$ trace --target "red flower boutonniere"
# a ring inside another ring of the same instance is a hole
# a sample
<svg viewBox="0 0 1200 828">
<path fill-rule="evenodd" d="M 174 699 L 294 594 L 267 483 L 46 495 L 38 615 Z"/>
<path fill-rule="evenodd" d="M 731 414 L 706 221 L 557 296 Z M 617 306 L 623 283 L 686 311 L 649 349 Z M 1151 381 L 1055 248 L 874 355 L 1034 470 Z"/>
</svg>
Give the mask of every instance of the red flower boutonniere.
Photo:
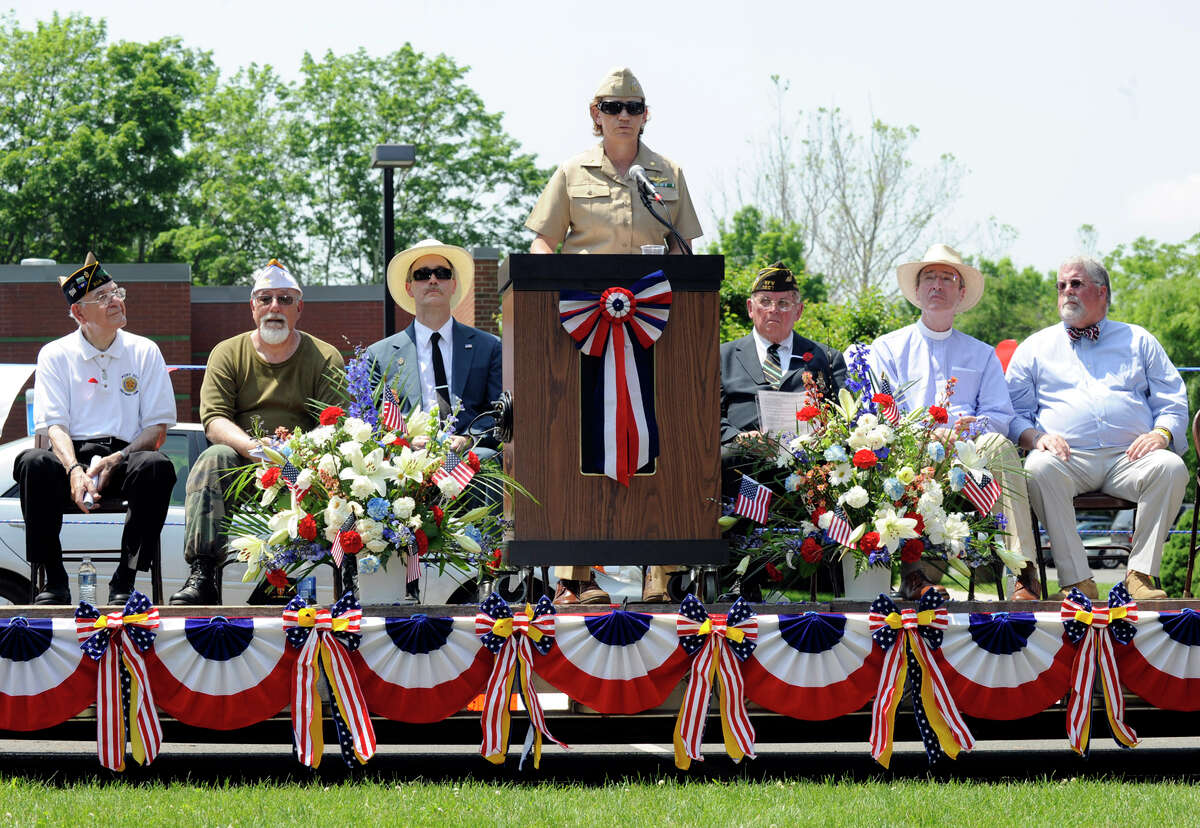
<svg viewBox="0 0 1200 828">
<path fill-rule="evenodd" d="M 805 363 L 810 362 L 813 358 L 813 353 L 805 351 L 801 356 L 801 358 Z"/>
</svg>

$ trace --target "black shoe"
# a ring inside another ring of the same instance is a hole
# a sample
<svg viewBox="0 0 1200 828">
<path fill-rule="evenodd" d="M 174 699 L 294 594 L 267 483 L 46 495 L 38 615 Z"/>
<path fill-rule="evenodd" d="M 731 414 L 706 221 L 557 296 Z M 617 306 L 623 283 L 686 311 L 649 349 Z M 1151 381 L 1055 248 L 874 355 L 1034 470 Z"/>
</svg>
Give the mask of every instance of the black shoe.
<svg viewBox="0 0 1200 828">
<path fill-rule="evenodd" d="M 136 576 L 136 572 L 120 565 L 109 586 L 108 604 L 124 606 L 127 602 L 134 587 Z"/>
<path fill-rule="evenodd" d="M 35 598 L 33 603 L 36 605 L 72 605 L 71 595 L 69 587 L 47 587 L 44 591 L 40 592 Z"/>
<path fill-rule="evenodd" d="M 192 564 L 191 572 L 183 587 L 169 598 L 169 605 L 213 605 L 219 602 L 216 578 L 216 564 L 208 561 L 197 561 Z"/>
</svg>

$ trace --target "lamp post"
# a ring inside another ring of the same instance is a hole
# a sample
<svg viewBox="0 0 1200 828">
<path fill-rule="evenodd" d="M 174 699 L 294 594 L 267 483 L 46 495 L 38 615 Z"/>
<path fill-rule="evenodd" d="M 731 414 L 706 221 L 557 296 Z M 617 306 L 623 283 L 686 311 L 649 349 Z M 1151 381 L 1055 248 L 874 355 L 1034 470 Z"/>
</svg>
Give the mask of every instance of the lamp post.
<svg viewBox="0 0 1200 828">
<path fill-rule="evenodd" d="M 407 144 L 381 144 L 375 146 L 371 154 L 371 167 L 383 169 L 383 243 L 384 283 L 383 287 L 384 301 L 384 337 L 391 336 L 396 331 L 395 316 L 395 301 L 389 296 L 386 281 L 386 269 L 394 254 L 394 198 L 393 181 L 394 169 L 411 167 L 415 160 L 415 146 Z"/>
</svg>

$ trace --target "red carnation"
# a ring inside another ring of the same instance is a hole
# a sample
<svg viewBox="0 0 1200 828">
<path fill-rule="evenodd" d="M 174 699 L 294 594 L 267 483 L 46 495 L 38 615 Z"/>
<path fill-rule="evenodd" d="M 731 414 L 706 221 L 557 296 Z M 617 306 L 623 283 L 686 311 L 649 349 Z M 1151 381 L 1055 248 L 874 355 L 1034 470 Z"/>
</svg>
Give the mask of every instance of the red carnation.
<svg viewBox="0 0 1200 828">
<path fill-rule="evenodd" d="M 342 408 L 335 406 L 329 406 L 322 411 L 318 420 L 322 426 L 335 425 L 338 419 L 346 413 Z"/>
<path fill-rule="evenodd" d="M 266 576 L 268 582 L 277 589 L 282 590 L 286 589 L 289 585 L 289 580 L 286 572 L 282 569 L 277 568 L 269 571 Z"/>
<path fill-rule="evenodd" d="M 874 395 L 872 398 L 872 402 L 885 407 L 894 405 L 894 398 L 888 394 L 879 393 Z"/>
<path fill-rule="evenodd" d="M 804 421 L 809 421 L 818 415 L 819 411 L 815 406 L 808 405 L 801 408 L 796 415 L 797 420 Z"/>
<path fill-rule="evenodd" d="M 311 514 L 306 514 L 298 523 L 297 533 L 304 539 L 308 541 L 313 541 L 316 539 L 318 527 L 314 518 Z"/>
<path fill-rule="evenodd" d="M 924 534 L 925 525 L 922 516 L 917 512 L 910 512 L 905 515 L 906 518 L 915 520 L 916 524 L 914 530 L 920 535 Z"/>
<path fill-rule="evenodd" d="M 497 570 L 501 567 L 503 554 L 501 549 L 497 548 L 491 552 L 489 559 L 485 562 L 488 569 L 493 571 Z"/>
<path fill-rule="evenodd" d="M 359 533 L 352 529 L 341 532 L 339 536 L 341 541 L 341 545 L 344 552 L 348 554 L 355 555 L 363 548 L 363 542 Z"/>
<path fill-rule="evenodd" d="M 859 449 L 853 456 L 852 461 L 855 466 L 861 469 L 870 469 L 878 462 L 878 458 L 873 451 L 866 449 Z"/>
<path fill-rule="evenodd" d="M 429 546 L 429 541 L 427 535 L 423 530 L 419 528 L 414 531 L 417 547 L 418 555 L 423 556 L 427 554 Z"/>
<path fill-rule="evenodd" d="M 803 542 L 800 551 L 802 557 L 808 564 L 815 564 L 820 562 L 823 556 L 823 548 L 814 537 L 808 537 Z"/>
<path fill-rule="evenodd" d="M 271 467 L 264 472 L 261 478 L 261 484 L 264 489 L 268 489 L 275 485 L 278 481 L 280 476 L 280 469 L 277 467 Z"/>
<path fill-rule="evenodd" d="M 859 541 L 859 549 L 864 553 L 869 553 L 879 547 L 880 533 L 872 531 L 865 534 Z"/>
<path fill-rule="evenodd" d="M 901 551 L 901 559 L 903 563 L 915 563 L 921 560 L 924 549 L 924 545 L 920 539 L 913 538 L 906 541 L 903 545 Z"/>
<path fill-rule="evenodd" d="M 943 407 L 934 405 L 929 407 L 928 411 L 933 421 L 939 424 L 944 424 L 948 422 L 948 411 Z"/>
<path fill-rule="evenodd" d="M 805 362 L 810 362 L 813 358 L 812 352 L 806 352 L 801 355 L 801 359 Z"/>
<path fill-rule="evenodd" d="M 436 505 L 432 505 L 432 512 L 437 526 L 441 527 L 444 516 L 444 510 L 440 507 Z"/>
<path fill-rule="evenodd" d="M 822 515 L 828 511 L 825 507 L 820 507 L 813 511 L 810 517 L 810 522 L 815 525 L 819 525 L 819 522 Z"/>
<path fill-rule="evenodd" d="M 783 576 L 779 569 L 773 563 L 768 562 L 765 567 L 765 571 L 767 579 L 773 583 L 778 583 L 783 580 Z"/>
<path fill-rule="evenodd" d="M 397 434 L 392 441 L 391 445 L 395 446 L 406 447 L 412 447 L 408 440 L 403 437 Z"/>
<path fill-rule="evenodd" d="M 479 472 L 481 467 L 479 457 L 472 451 L 468 451 L 466 455 L 466 461 L 468 464 L 475 472 Z"/>
</svg>

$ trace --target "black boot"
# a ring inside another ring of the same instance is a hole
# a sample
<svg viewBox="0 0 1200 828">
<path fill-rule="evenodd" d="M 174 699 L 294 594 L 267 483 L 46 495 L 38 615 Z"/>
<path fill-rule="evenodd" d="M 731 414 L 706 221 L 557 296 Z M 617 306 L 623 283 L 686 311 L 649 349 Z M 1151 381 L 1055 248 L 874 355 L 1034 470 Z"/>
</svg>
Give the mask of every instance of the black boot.
<svg viewBox="0 0 1200 828">
<path fill-rule="evenodd" d="M 124 606 L 128 600 L 135 583 L 136 571 L 129 568 L 120 563 L 109 585 L 108 604 Z"/>
<path fill-rule="evenodd" d="M 190 574 L 183 587 L 177 592 L 170 596 L 169 603 L 173 605 L 213 605 L 219 603 L 217 580 L 217 567 L 215 561 L 198 559 L 192 563 Z"/>
</svg>

